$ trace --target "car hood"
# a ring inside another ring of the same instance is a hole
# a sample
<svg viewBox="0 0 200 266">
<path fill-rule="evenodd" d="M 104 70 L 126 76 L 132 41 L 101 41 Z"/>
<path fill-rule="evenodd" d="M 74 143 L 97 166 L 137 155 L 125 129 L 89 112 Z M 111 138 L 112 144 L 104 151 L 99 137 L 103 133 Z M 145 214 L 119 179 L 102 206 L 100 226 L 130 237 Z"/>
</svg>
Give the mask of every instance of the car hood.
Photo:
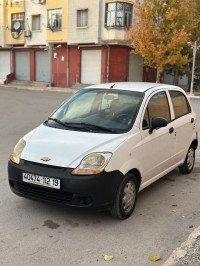
<svg viewBox="0 0 200 266">
<path fill-rule="evenodd" d="M 82 159 L 88 154 L 95 152 L 113 152 L 121 143 L 125 141 L 128 136 L 127 134 L 103 134 L 99 133 L 85 132 L 66 130 L 48 127 L 42 125 L 34 130 L 32 134 L 28 140 L 24 151 L 21 158 L 30 161 L 50 165 L 73 168 L 77 167 Z M 45 162 L 40 159 L 43 157 L 47 157 L 52 160 Z"/>
</svg>

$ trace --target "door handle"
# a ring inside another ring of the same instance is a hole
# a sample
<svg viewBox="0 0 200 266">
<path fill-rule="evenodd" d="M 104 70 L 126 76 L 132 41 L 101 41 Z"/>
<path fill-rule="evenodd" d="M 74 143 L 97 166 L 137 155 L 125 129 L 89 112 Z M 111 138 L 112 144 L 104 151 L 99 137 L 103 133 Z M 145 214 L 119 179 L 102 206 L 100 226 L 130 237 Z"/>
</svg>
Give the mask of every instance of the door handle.
<svg viewBox="0 0 200 266">
<path fill-rule="evenodd" d="M 191 121 L 192 124 L 194 122 L 194 118 L 192 118 Z"/>
<path fill-rule="evenodd" d="M 174 131 L 174 128 L 172 126 L 169 130 L 169 132 L 171 135 Z"/>
</svg>

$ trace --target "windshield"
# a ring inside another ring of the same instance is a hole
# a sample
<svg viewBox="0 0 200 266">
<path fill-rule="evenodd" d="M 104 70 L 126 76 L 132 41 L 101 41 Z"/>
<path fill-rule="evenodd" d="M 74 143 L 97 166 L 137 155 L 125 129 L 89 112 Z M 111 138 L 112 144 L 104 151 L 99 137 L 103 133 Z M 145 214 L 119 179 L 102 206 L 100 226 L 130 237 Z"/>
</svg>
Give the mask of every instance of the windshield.
<svg viewBox="0 0 200 266">
<path fill-rule="evenodd" d="M 143 97 L 143 93 L 134 92 L 128 91 L 95 89 L 93 90 L 83 90 L 76 94 L 65 102 L 48 120 L 47 123 L 52 127 L 55 122 L 61 126 L 66 127 L 66 129 L 71 129 L 85 131 L 115 133 L 120 133 L 127 132 L 132 126 L 135 120 L 139 106 Z"/>
</svg>

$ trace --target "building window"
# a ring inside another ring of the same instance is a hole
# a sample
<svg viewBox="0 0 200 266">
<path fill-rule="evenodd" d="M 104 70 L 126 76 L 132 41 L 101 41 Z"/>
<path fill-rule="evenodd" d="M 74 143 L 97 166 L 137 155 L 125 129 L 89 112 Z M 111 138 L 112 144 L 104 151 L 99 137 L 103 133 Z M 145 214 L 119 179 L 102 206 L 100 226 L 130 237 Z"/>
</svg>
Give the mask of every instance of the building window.
<svg viewBox="0 0 200 266">
<path fill-rule="evenodd" d="M 11 31 L 14 32 L 18 32 L 22 30 L 24 30 L 24 13 L 13 13 L 15 14 L 11 14 Z"/>
<path fill-rule="evenodd" d="M 33 32 L 35 30 L 40 30 L 40 15 L 33 15 L 32 18 L 32 28 Z"/>
<path fill-rule="evenodd" d="M 111 3 L 107 3 L 106 6 L 106 11 L 105 26 L 109 28 L 121 28 L 128 27 L 131 25 L 132 15 L 132 4 L 130 4 L 122 2 L 113 2 Z"/>
<path fill-rule="evenodd" d="M 18 5 L 22 0 L 11 0 L 11 6 L 14 5 Z"/>
<path fill-rule="evenodd" d="M 87 27 L 88 25 L 88 9 L 85 9 L 81 10 L 77 10 L 77 27 Z"/>
<path fill-rule="evenodd" d="M 62 29 L 62 9 L 55 9 L 51 10 L 48 10 L 48 28 L 52 30 L 53 31 L 61 31 Z"/>
</svg>

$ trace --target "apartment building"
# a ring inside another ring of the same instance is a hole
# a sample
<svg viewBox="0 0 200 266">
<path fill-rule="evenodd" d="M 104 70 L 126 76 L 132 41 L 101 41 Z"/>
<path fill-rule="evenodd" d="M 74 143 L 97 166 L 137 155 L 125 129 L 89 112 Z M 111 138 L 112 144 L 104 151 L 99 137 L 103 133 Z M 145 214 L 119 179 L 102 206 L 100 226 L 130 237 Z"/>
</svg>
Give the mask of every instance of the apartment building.
<svg viewBox="0 0 200 266">
<path fill-rule="evenodd" d="M 133 0 L 127 0 L 116 1 L 110 0 L 87 0 L 83 1 L 79 0 L 69 1 L 68 21 L 69 20 L 68 34 L 69 56 L 69 68 L 70 86 L 78 82 L 86 84 L 92 84 L 104 82 L 123 81 L 142 81 L 143 73 L 142 59 L 140 56 L 130 55 L 130 48 L 127 43 L 126 38 L 127 31 L 131 24 L 132 16 Z"/>
<path fill-rule="evenodd" d="M 8 80 L 12 79 L 50 82 L 53 86 L 68 87 L 77 83 L 90 84 L 105 82 L 122 81 L 142 81 L 143 77 L 142 57 L 130 54 L 130 48 L 126 40 L 127 31 L 131 24 L 132 18 L 133 0 L 123 0 L 119 1 L 113 0 L 75 0 L 71 1 L 65 0 L 33 0 L 29 1 L 21 0 L 0 0 L 2 13 L 1 24 L 3 24 L 4 39 L 1 38 L 2 48 L 0 48 L 0 67 L 4 65 L 2 58 L 6 59 L 7 71 L 1 71 L 3 78 Z"/>
<path fill-rule="evenodd" d="M 51 48 L 52 52 L 51 56 L 52 80 L 52 86 L 67 87 L 68 85 L 68 54 L 67 50 L 68 26 L 68 0 L 46 0 L 47 16 L 48 25 L 47 26 L 47 42 Z"/>
<path fill-rule="evenodd" d="M 6 8 L 7 4 L 5 0 L 0 0 L 0 83 L 3 83 L 7 75 L 11 73 L 12 71 L 12 66 L 10 62 L 11 58 L 11 53 L 10 49 L 6 49 L 5 40 L 7 27 L 6 20 Z"/>
<path fill-rule="evenodd" d="M 40 0 L 28 1 L 17 1 L 8 8 L 8 21 L 11 21 L 11 34 L 9 31 L 9 37 L 6 41 L 6 45 L 11 45 L 14 54 L 13 59 L 13 67 L 15 75 L 15 79 L 19 80 L 36 81 L 50 82 L 51 73 L 49 56 L 47 50 L 46 34 L 47 20 L 46 8 L 45 1 Z"/>
<path fill-rule="evenodd" d="M 0 0 L 0 47 L 3 47 L 4 45 L 4 16 L 5 10 L 4 12 L 5 6 L 5 2 L 2 0 Z"/>
<path fill-rule="evenodd" d="M 127 32 L 132 23 L 132 13 L 134 0 L 115 1 L 105 0 L 102 7 L 101 40 L 108 48 L 108 54 L 109 60 L 107 69 L 109 69 L 109 73 L 107 70 L 107 79 L 111 82 L 116 81 L 142 81 L 143 77 L 143 60 L 141 56 L 137 55 L 130 54 L 131 49 L 127 43 Z"/>
</svg>

